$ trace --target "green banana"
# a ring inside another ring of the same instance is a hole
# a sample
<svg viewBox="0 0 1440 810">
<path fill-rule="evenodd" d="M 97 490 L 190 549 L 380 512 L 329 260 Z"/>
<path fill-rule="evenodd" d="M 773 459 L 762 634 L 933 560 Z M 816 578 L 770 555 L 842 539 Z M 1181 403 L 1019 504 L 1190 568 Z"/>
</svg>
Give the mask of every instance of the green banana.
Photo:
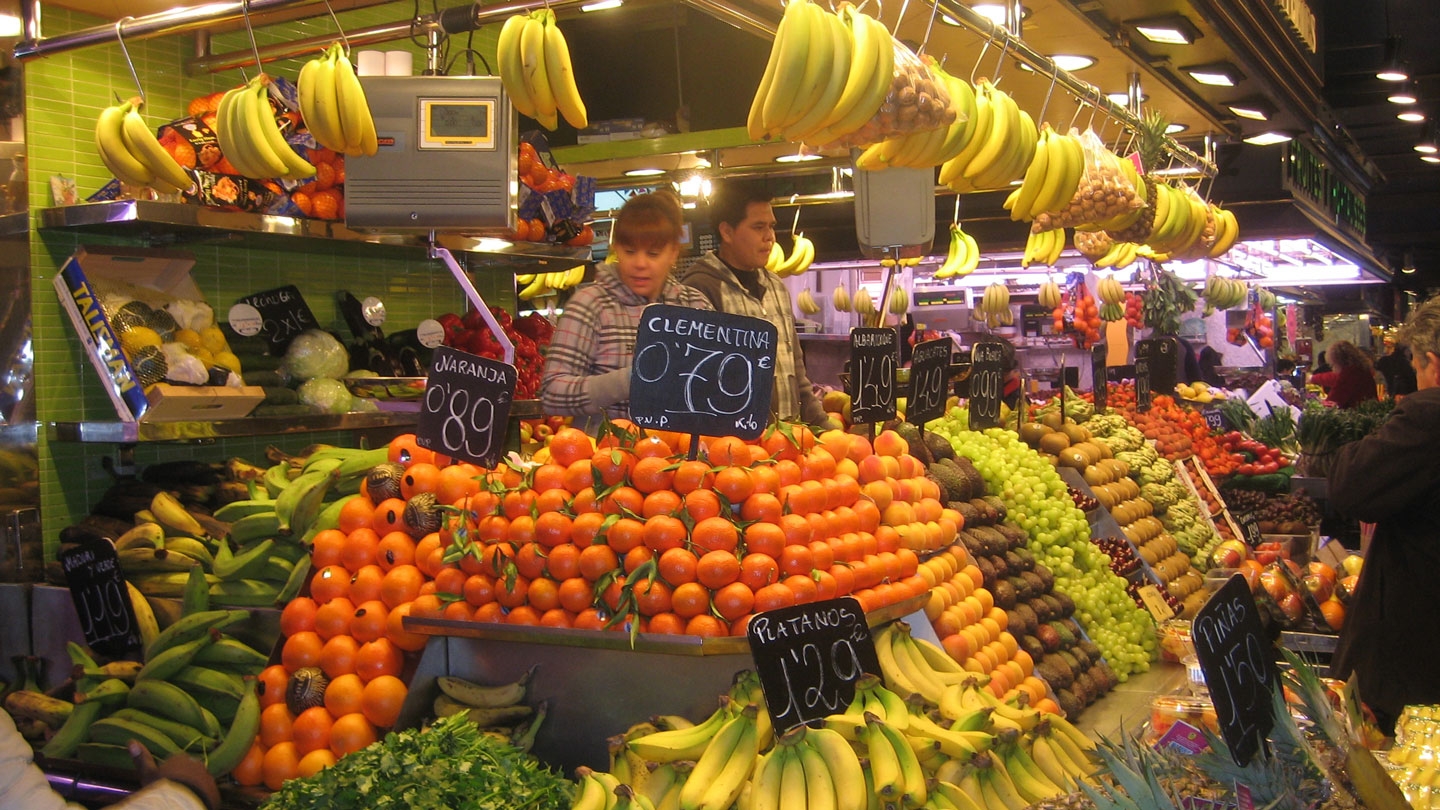
<svg viewBox="0 0 1440 810">
<path fill-rule="evenodd" d="M 204 542 L 192 537 L 176 535 L 165 540 L 163 551 L 173 554 L 177 553 L 194 558 L 202 564 L 207 570 L 213 566 L 213 555 L 210 549 Z"/>
<path fill-rule="evenodd" d="M 215 738 L 206 736 L 198 729 L 139 709 L 126 707 L 116 711 L 110 717 L 145 725 L 166 735 L 180 749 L 188 751 L 202 751 L 216 743 Z"/>
<path fill-rule="evenodd" d="M 338 478 L 334 471 L 324 472 L 317 470 L 303 475 L 294 481 L 289 488 L 277 498 L 276 511 L 280 518 L 279 533 L 284 536 L 295 534 L 302 536 L 321 511 L 326 495 Z"/>
<path fill-rule="evenodd" d="M 41 753 L 48 759 L 66 758 L 72 755 L 88 736 L 90 727 L 98 718 L 104 706 L 99 700 L 78 704 L 55 734 L 41 749 Z"/>
<path fill-rule="evenodd" d="M 308 578 L 313 566 L 311 557 L 307 555 L 295 564 L 289 577 L 276 595 L 275 600 L 275 605 L 281 608 L 298 594 Z"/>
<path fill-rule="evenodd" d="M 173 646 L 187 643 L 208 634 L 209 629 L 221 630 L 249 617 L 249 610 L 213 610 L 183 616 L 163 630 L 152 645 L 144 652 L 147 661 L 161 654 Z"/>
<path fill-rule="evenodd" d="M 281 555 L 271 554 L 266 560 L 264 567 L 257 578 L 273 582 L 287 582 L 296 565 Z"/>
<path fill-rule="evenodd" d="M 126 698 L 127 707 L 144 710 L 197 729 L 207 736 L 220 736 L 221 726 L 216 716 L 202 707 L 196 699 L 179 686 L 163 680 L 139 680 Z"/>
<path fill-rule="evenodd" d="M 87 742 L 76 746 L 66 756 L 73 754 L 75 759 L 88 764 L 111 768 L 117 770 L 135 770 L 134 760 L 129 753 L 128 746 L 103 743 Z"/>
<path fill-rule="evenodd" d="M 161 759 L 180 752 L 180 748 L 168 735 L 149 725 L 111 716 L 98 720 L 91 724 L 89 731 L 89 741 L 97 743 L 120 745 L 127 745 L 129 740 L 136 739 L 154 756 Z"/>
<path fill-rule="evenodd" d="M 363 450 L 355 453 L 344 460 L 336 469 L 340 478 L 345 479 L 365 475 L 375 465 L 388 461 L 389 446 L 382 446 L 371 450 Z"/>
<path fill-rule="evenodd" d="M 267 538 L 252 545 L 240 553 L 226 553 L 228 546 L 222 540 L 222 550 L 216 557 L 212 572 L 223 581 L 240 579 L 255 578 L 264 570 L 275 542 L 273 538 Z"/>
<path fill-rule="evenodd" d="M 217 700 L 228 700 L 237 701 L 244 696 L 244 681 L 241 676 L 228 672 L 192 664 L 181 668 L 168 679 L 207 705 Z"/>
<path fill-rule="evenodd" d="M 139 574 L 173 572 L 187 572 L 192 568 L 200 566 L 200 561 L 184 553 L 172 553 L 164 548 L 157 549 L 138 547 L 133 547 L 117 554 L 122 570 Z"/>
<path fill-rule="evenodd" d="M 285 539 L 278 538 L 271 551 L 271 556 L 280 558 L 292 564 L 296 564 L 303 559 L 308 559 L 310 552 L 309 547 L 301 544 L 293 537 Z M 290 568 L 286 567 L 286 577 Z"/>
<path fill-rule="evenodd" d="M 133 683 L 143 666 L 139 661 L 117 660 L 98 667 L 83 669 L 84 678 L 95 680 L 86 688 L 91 689 L 100 682 L 112 678 L 118 679 L 127 683 Z"/>
<path fill-rule="evenodd" d="M 262 482 L 269 497 L 274 499 L 289 486 L 291 480 L 289 474 L 292 467 L 287 463 L 282 462 L 267 469 L 262 478 Z"/>
<path fill-rule="evenodd" d="M 269 656 L 237 639 L 229 636 L 223 636 L 212 644 L 202 648 L 191 661 L 192 665 L 230 670 L 242 674 L 256 674 L 268 664 Z"/>
<path fill-rule="evenodd" d="M 105 706 L 120 704 L 126 702 L 133 688 L 123 680 L 118 678 L 109 678 L 90 689 L 75 695 L 77 705 L 98 704 Z"/>
<path fill-rule="evenodd" d="M 209 611 L 210 607 L 209 592 L 210 585 L 203 570 L 198 567 L 190 571 L 182 593 L 182 602 L 181 615 L 190 615 Z M 152 640 L 145 645 L 147 649 L 153 644 Z"/>
<path fill-rule="evenodd" d="M 171 646 L 156 655 L 149 657 L 137 676 L 137 680 L 157 679 L 162 680 L 170 679 L 190 662 L 200 649 L 212 643 L 218 635 L 218 631 L 211 631 L 204 634 L 188 642 Z"/>
<path fill-rule="evenodd" d="M 228 503 L 215 510 L 213 517 L 218 520 L 228 523 L 234 523 L 244 518 L 255 514 L 274 511 L 274 505 L 273 500 L 246 499 Z"/>
<path fill-rule="evenodd" d="M 227 538 L 237 546 L 243 546 L 260 539 L 274 537 L 280 530 L 280 518 L 273 506 L 270 510 L 255 513 L 239 519 L 231 523 Z"/>
<path fill-rule="evenodd" d="M 217 582 L 211 585 L 210 591 L 211 599 L 229 605 L 251 607 L 266 607 L 274 605 L 278 592 L 277 586 L 272 583 L 253 579 L 234 580 Z"/>
<path fill-rule="evenodd" d="M 98 662 L 95 660 L 88 650 L 78 643 L 73 641 L 67 641 L 66 646 L 67 654 L 73 667 L 78 667 L 84 669 L 92 669 L 99 666 Z"/>
<path fill-rule="evenodd" d="M 245 686 L 245 693 L 241 699 L 229 728 L 221 742 L 208 755 L 206 761 L 207 770 L 214 776 L 219 776 L 230 772 L 238 765 L 250 748 L 259 729 L 260 713 L 260 703 L 253 681 L 246 681 Z"/>
<path fill-rule="evenodd" d="M 131 582 L 144 596 L 174 598 L 182 597 L 189 578 L 189 572 L 157 572 L 155 573 L 143 573 L 127 575 L 126 579 Z M 219 582 L 218 578 L 208 574 L 203 574 L 208 581 Z"/>
<path fill-rule="evenodd" d="M 328 503 L 315 518 L 301 537 L 301 545 L 307 548 L 310 546 L 315 535 L 324 530 L 337 528 L 340 514 L 344 507 L 352 498 L 359 497 L 358 494 L 348 494 Z"/>
</svg>

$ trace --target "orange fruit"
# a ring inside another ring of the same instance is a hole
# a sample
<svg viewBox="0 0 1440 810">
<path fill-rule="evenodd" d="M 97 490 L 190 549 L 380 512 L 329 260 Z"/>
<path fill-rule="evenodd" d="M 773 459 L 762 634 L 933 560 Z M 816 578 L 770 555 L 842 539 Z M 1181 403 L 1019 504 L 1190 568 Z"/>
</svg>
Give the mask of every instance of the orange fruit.
<svg viewBox="0 0 1440 810">
<path fill-rule="evenodd" d="M 672 586 L 677 586 L 695 581 L 698 559 L 693 551 L 683 548 L 674 548 L 661 553 L 658 563 L 658 570 L 662 577 Z"/>
<path fill-rule="evenodd" d="M 293 739 L 297 752 L 302 756 L 313 751 L 324 749 L 328 752 L 330 741 L 330 731 L 334 720 L 324 706 L 315 706 L 305 710 L 293 720 Z"/>
<path fill-rule="evenodd" d="M 362 711 L 366 719 L 379 728 L 388 728 L 394 724 L 398 718 L 407 694 L 407 687 L 399 678 L 389 675 L 382 675 L 366 683 L 362 697 Z"/>
<path fill-rule="evenodd" d="M 325 708 L 333 718 L 361 711 L 364 683 L 358 675 L 351 673 L 332 679 L 325 690 L 324 699 Z"/>
<path fill-rule="evenodd" d="M 355 571 L 351 579 L 349 598 L 357 605 L 380 598 L 382 584 L 387 573 L 375 564 L 369 564 Z"/>
<path fill-rule="evenodd" d="M 310 585 L 311 597 L 319 606 L 335 598 L 346 596 L 350 590 L 352 573 L 342 565 L 331 565 L 320 569 L 313 575 Z"/>
<path fill-rule="evenodd" d="M 385 574 L 381 587 L 381 598 L 389 608 L 393 608 L 403 603 L 413 601 L 425 580 L 424 576 L 415 565 L 399 565 Z"/>
<path fill-rule="evenodd" d="M 283 664 L 274 664 L 263 669 L 258 676 L 258 690 L 262 707 L 284 702 L 284 697 L 289 678 L 289 674 Z"/>
<path fill-rule="evenodd" d="M 551 436 L 547 446 L 555 463 L 566 466 L 581 459 L 587 459 L 594 455 L 594 445 L 589 435 L 582 430 L 572 427 L 565 427 L 557 431 Z"/>
<path fill-rule="evenodd" d="M 356 655 L 355 671 L 366 683 L 382 675 L 400 675 L 404 662 L 402 650 L 387 638 L 380 639 L 363 644 Z"/>
<path fill-rule="evenodd" d="M 741 573 L 741 563 L 733 551 L 715 550 L 706 553 L 697 561 L 696 578 L 700 584 L 713 591 L 717 590 L 736 581 Z"/>
<path fill-rule="evenodd" d="M 384 636 L 402 651 L 417 652 L 424 649 L 428 640 L 428 636 L 406 630 L 402 624 L 405 617 L 411 615 L 415 602 L 399 605 L 388 614 Z M 456 601 L 450 605 L 468 605 L 463 601 Z M 464 618 L 470 618 L 468 612 Z M 451 613 L 447 608 L 444 613 Z"/>
<path fill-rule="evenodd" d="M 315 631 L 303 631 L 287 638 L 282 648 L 282 663 L 290 673 L 307 666 L 318 666 L 322 650 L 325 643 Z"/>
<path fill-rule="evenodd" d="M 353 612 L 350 624 L 350 633 L 356 641 L 363 644 L 377 639 L 385 635 L 389 608 L 381 600 L 371 600 L 357 605 Z"/>
<path fill-rule="evenodd" d="M 261 712 L 259 736 L 260 743 L 268 749 L 281 742 L 293 740 L 293 726 L 294 716 L 283 702 L 282 702 L 265 707 Z"/>
<path fill-rule="evenodd" d="M 417 548 L 416 542 L 406 531 L 395 531 L 387 534 L 379 540 L 375 552 L 375 562 L 385 571 L 389 571 L 396 566 L 414 564 Z"/>
<path fill-rule="evenodd" d="M 325 748 L 311 751 L 300 758 L 297 768 L 297 776 L 301 778 L 310 777 L 322 770 L 335 764 L 337 760 L 333 752 L 327 747 Z"/>
<path fill-rule="evenodd" d="M 734 552 L 739 544 L 739 530 L 727 517 L 715 516 L 698 520 L 691 530 L 691 540 L 696 553 L 703 554 L 717 550 Z"/>
<path fill-rule="evenodd" d="M 279 790 L 285 781 L 294 778 L 298 775 L 298 769 L 299 757 L 294 743 L 286 741 L 266 749 L 262 764 L 263 781 L 265 785 L 272 790 Z"/>
<path fill-rule="evenodd" d="M 732 582 L 717 589 L 713 597 L 713 601 L 716 612 L 728 622 L 732 622 L 751 612 L 755 601 L 755 595 L 751 588 L 741 582 Z"/>
<path fill-rule="evenodd" d="M 710 591 L 703 586 L 696 582 L 686 582 L 675 587 L 671 595 L 672 611 L 682 618 L 688 619 L 706 612 L 710 607 Z"/>
<path fill-rule="evenodd" d="M 283 635 L 288 636 L 307 630 L 315 630 L 317 606 L 316 602 L 310 597 L 296 597 L 289 602 L 282 611 L 280 618 L 280 630 Z"/>
<path fill-rule="evenodd" d="M 312 541 L 311 560 L 312 570 L 318 570 L 326 566 L 340 564 L 342 551 L 349 533 L 333 529 L 327 529 L 316 534 Z M 357 526 L 352 529 L 368 528 L 369 521 L 373 508 L 360 497 L 347 502 L 346 506 L 359 501 L 365 512 L 365 524 Z"/>
<path fill-rule="evenodd" d="M 265 749 L 257 740 L 252 745 L 240 763 L 231 771 L 231 775 L 237 783 L 246 786 L 257 786 L 263 782 L 263 761 Z"/>
<path fill-rule="evenodd" d="M 338 758 L 366 747 L 378 739 L 377 731 L 362 713 L 352 713 L 337 718 L 331 728 L 330 749 Z"/>
<path fill-rule="evenodd" d="M 356 656 L 361 645 L 353 636 L 341 635 L 334 637 L 325 643 L 320 655 L 320 666 L 327 676 L 331 678 L 354 671 Z"/>
<path fill-rule="evenodd" d="M 349 634 L 356 607 L 348 597 L 340 597 L 328 601 L 317 610 L 312 628 L 322 639 L 327 641 L 337 636 Z M 286 633 L 287 636 L 295 633 Z"/>
</svg>

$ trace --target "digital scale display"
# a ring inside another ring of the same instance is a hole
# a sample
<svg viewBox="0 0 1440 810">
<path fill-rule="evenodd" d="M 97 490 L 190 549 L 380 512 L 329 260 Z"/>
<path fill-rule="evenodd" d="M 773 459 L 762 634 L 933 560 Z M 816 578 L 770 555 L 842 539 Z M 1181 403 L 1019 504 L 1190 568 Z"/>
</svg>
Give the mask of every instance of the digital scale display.
<svg viewBox="0 0 1440 810">
<path fill-rule="evenodd" d="M 495 149 L 494 125 L 495 103 L 493 99 L 422 99 L 418 100 L 420 105 L 420 132 L 419 147 L 423 149 Z"/>
</svg>

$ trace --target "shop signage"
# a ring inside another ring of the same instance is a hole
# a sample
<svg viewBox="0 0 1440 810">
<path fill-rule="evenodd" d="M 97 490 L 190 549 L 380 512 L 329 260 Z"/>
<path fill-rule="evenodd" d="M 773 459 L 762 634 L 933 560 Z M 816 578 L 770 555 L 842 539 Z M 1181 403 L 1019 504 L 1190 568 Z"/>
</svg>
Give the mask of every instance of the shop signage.
<svg viewBox="0 0 1440 810">
<path fill-rule="evenodd" d="M 1283 183 L 1287 189 L 1327 214 L 1336 222 L 1363 239 L 1366 233 L 1366 197 L 1336 174 L 1316 152 L 1299 140 L 1287 142 L 1283 170 Z"/>
<path fill-rule="evenodd" d="M 1266 639 L 1248 583 L 1242 575 L 1235 574 L 1201 608 L 1192 620 L 1191 634 L 1202 671 L 1215 708 L 1220 731 L 1236 763 L 1242 767 L 1248 764 L 1262 746 L 1274 723 L 1272 690 L 1278 687 L 1272 644 Z"/>
<path fill-rule="evenodd" d="M 879 662 L 863 609 L 854 597 L 843 597 L 764 612 L 752 618 L 747 627 L 747 638 L 777 734 L 804 723 L 814 722 L 843 711 L 854 698 L 854 684 L 863 673 L 879 674 Z"/>
<path fill-rule="evenodd" d="M 852 328 L 850 335 L 850 355 L 851 419 L 853 423 L 866 424 L 888 421 L 896 416 L 896 371 L 898 367 L 898 333 L 894 327 L 878 328 Z"/>
<path fill-rule="evenodd" d="M 972 431 L 1001 426 L 1001 406 L 1005 371 L 1004 367 L 1005 345 L 998 340 L 980 339 L 972 347 L 971 371 L 969 379 L 969 424 Z"/>
<path fill-rule="evenodd" d="M 517 376 L 514 366 L 440 345 L 434 351 L 416 431 L 418 445 L 427 449 L 484 466 L 493 466 L 503 453 L 505 437 Z"/>
<path fill-rule="evenodd" d="M 1245 512 L 1240 512 L 1232 514 L 1237 524 L 1242 540 L 1251 548 L 1257 548 L 1263 541 L 1263 536 L 1255 516 L 1251 513 Z"/>
<path fill-rule="evenodd" d="M 1201 408 L 1201 413 L 1206 422 L 1207 426 L 1213 431 L 1221 431 L 1225 430 L 1226 421 L 1220 408 L 1213 406 L 1206 406 Z"/>
<path fill-rule="evenodd" d="M 946 386 L 953 343 L 949 336 L 915 345 L 912 356 L 909 393 L 906 409 L 906 421 L 920 425 L 944 415 L 946 401 Z"/>
<path fill-rule="evenodd" d="M 292 284 L 243 297 L 239 303 L 247 304 L 259 312 L 261 320 L 261 333 L 268 341 L 272 355 L 282 354 L 291 341 L 303 331 L 321 328 L 297 287 Z"/>
<path fill-rule="evenodd" d="M 1276 5 L 1282 14 L 1290 23 L 1297 36 L 1311 53 L 1315 53 L 1318 47 L 1317 26 L 1316 19 L 1306 0 L 1275 0 Z"/>
<path fill-rule="evenodd" d="M 114 545 L 107 539 L 89 534 L 61 550 L 59 558 L 86 642 L 97 653 L 108 658 L 120 658 L 130 651 L 140 649 L 141 643 L 138 624 Z"/>
<path fill-rule="evenodd" d="M 757 438 L 770 420 L 770 407 L 774 385 L 778 329 L 773 323 L 761 319 L 657 303 L 644 309 L 637 332 L 630 388 L 631 421 L 641 427 L 715 436 L 731 435 L 746 439 Z"/>
<path fill-rule="evenodd" d="M 1107 358 L 1108 347 L 1103 343 L 1093 346 L 1091 355 L 1092 369 L 1093 405 L 1095 413 L 1105 413 L 1108 401 Z"/>
</svg>

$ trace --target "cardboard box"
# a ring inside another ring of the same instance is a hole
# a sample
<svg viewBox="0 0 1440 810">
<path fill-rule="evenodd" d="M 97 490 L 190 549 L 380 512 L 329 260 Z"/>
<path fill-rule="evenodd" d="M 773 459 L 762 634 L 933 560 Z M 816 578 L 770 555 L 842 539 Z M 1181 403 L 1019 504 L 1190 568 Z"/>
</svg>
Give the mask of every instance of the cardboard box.
<svg viewBox="0 0 1440 810">
<path fill-rule="evenodd" d="M 125 310 L 134 301 L 152 310 L 164 310 L 166 303 L 187 299 L 203 311 L 204 299 L 189 273 L 195 259 L 186 253 L 106 246 L 81 248 L 66 261 L 52 283 L 62 304 L 122 422 L 149 421 L 153 418 L 197 418 L 166 416 L 177 404 L 151 415 L 152 403 L 145 390 L 145 382 L 160 383 L 156 378 L 145 379 L 154 372 L 144 367 L 138 368 L 122 348 L 122 334 L 130 317 Z M 237 397 L 234 403 L 226 402 L 223 416 L 208 416 L 204 418 L 231 418 L 247 415 L 264 397 L 238 387 L 224 386 L 200 397 Z M 184 401 L 188 396 L 170 395 L 171 400 Z M 189 328 L 196 324 L 176 324 Z"/>
<path fill-rule="evenodd" d="M 232 387 L 228 386 L 185 386 L 160 383 L 151 387 L 147 394 L 149 406 L 141 420 L 147 422 L 195 421 L 212 421 L 244 418 L 266 399 L 264 388 L 259 386 Z"/>
</svg>

